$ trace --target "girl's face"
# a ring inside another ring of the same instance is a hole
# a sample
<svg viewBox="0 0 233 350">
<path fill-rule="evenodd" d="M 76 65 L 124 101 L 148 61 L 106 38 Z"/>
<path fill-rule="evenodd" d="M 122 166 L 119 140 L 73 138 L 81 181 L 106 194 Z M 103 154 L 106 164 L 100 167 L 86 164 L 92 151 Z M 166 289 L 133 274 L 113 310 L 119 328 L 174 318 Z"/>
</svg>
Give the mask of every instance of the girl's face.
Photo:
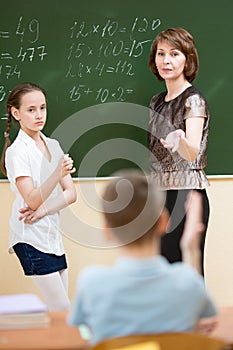
<svg viewBox="0 0 233 350">
<path fill-rule="evenodd" d="M 40 91 L 35 90 L 24 94 L 21 98 L 19 110 L 14 107 L 11 108 L 11 112 L 15 119 L 19 121 L 21 129 L 25 131 L 27 134 L 32 135 L 42 130 L 45 124 L 47 111 L 46 108 L 46 100 L 44 94 Z"/>
<path fill-rule="evenodd" d="M 163 41 L 158 43 L 155 59 L 155 63 L 157 67 L 158 71 L 160 75 L 165 81 L 172 80 L 176 80 L 180 78 L 180 77 L 184 78 L 184 73 L 183 73 L 185 65 L 186 59 L 185 55 L 182 52 L 175 48 L 171 46 L 167 43 L 167 42 Z"/>
</svg>

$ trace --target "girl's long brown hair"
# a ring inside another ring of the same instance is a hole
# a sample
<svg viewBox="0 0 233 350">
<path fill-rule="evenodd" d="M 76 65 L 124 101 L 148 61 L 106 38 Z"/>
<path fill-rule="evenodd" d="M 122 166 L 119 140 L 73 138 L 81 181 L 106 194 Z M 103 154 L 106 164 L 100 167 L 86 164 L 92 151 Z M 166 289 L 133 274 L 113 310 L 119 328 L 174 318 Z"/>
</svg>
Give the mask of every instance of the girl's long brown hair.
<svg viewBox="0 0 233 350">
<path fill-rule="evenodd" d="M 27 82 L 18 85 L 14 87 L 9 96 L 6 104 L 8 120 L 7 118 L 7 125 L 6 129 L 4 133 L 5 141 L 2 154 L 0 163 L 1 171 L 6 177 L 7 175 L 5 164 L 5 155 L 7 148 L 11 145 L 10 136 L 10 130 L 13 116 L 12 116 L 11 112 L 11 108 L 14 107 L 19 110 L 20 106 L 22 97 L 27 93 L 34 91 L 41 91 L 44 95 L 46 98 L 46 94 L 44 90 L 39 86 L 33 83 Z"/>
</svg>

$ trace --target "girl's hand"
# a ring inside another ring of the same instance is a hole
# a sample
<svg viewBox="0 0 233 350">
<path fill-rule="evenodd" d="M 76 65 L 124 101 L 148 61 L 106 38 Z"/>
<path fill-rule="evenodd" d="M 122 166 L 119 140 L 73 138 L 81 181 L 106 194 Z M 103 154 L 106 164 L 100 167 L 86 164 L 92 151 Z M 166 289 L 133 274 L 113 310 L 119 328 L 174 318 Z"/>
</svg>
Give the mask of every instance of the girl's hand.
<svg viewBox="0 0 233 350">
<path fill-rule="evenodd" d="M 74 173 L 77 170 L 75 169 L 77 168 L 73 167 L 73 161 L 69 154 L 65 154 L 61 159 L 59 162 L 57 169 L 61 174 L 61 178 L 65 177 L 66 175 Z"/>
<path fill-rule="evenodd" d="M 28 207 L 21 208 L 19 211 L 21 215 L 19 217 L 19 221 L 25 220 L 24 221 L 24 223 L 27 224 L 32 224 L 43 217 L 47 215 L 47 213 L 46 208 L 42 205 L 35 211 L 34 211 Z"/>
<path fill-rule="evenodd" d="M 24 220 L 26 223 L 27 218 L 33 213 L 33 210 L 28 207 L 23 207 L 25 208 L 21 208 L 19 211 L 19 212 L 21 215 L 19 217 L 19 221 L 20 221 Z"/>
<path fill-rule="evenodd" d="M 185 133 L 183 130 L 179 129 L 176 130 L 168 134 L 165 140 L 162 137 L 160 140 L 164 147 L 171 150 L 173 152 L 177 151 L 180 145 L 180 141 L 185 139 Z"/>
</svg>

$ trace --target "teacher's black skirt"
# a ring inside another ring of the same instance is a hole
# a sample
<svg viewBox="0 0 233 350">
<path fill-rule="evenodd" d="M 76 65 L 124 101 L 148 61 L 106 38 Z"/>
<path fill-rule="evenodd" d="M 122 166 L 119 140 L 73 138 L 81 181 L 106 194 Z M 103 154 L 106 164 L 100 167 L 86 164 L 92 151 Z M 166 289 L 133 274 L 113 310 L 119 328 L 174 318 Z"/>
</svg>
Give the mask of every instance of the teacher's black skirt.
<svg viewBox="0 0 233 350">
<path fill-rule="evenodd" d="M 168 209 L 170 216 L 170 221 L 168 229 L 166 233 L 162 238 L 161 245 L 161 254 L 168 259 L 169 263 L 173 263 L 178 261 L 182 261 L 182 256 L 180 246 L 180 241 L 183 231 L 186 217 L 185 214 L 185 204 L 188 194 L 190 190 L 168 190 L 166 193 L 166 208 Z M 194 190 L 199 192 L 202 196 L 203 212 L 203 224 L 205 225 L 205 229 L 202 235 L 200 246 L 201 252 L 201 260 L 202 272 L 204 276 L 203 262 L 204 264 L 204 249 L 206 233 L 208 225 L 209 217 L 209 202 L 205 188 L 202 190 Z"/>
</svg>

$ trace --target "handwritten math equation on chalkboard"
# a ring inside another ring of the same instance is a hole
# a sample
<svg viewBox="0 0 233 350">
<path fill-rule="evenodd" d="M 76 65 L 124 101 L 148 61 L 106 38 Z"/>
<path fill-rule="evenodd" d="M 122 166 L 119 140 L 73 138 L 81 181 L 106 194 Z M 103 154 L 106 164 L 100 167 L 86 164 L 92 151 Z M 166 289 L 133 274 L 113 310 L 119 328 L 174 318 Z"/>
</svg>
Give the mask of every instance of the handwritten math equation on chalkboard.
<svg viewBox="0 0 233 350">
<path fill-rule="evenodd" d="M 14 28 L 12 31 L 2 30 L 4 28 L 0 28 L 0 73 L 1 81 L 5 81 L 15 77 L 18 81 L 24 78 L 22 72 L 23 66 L 27 66 L 31 62 L 37 61 L 39 62 L 43 62 L 48 53 L 47 52 L 46 46 L 40 43 L 40 23 L 38 19 L 32 18 L 31 20 L 27 21 L 24 20 L 23 16 L 19 16 Z M 0 102 L 3 101 L 7 93 L 4 85 L 0 85 Z M 12 42 L 17 42 L 18 45 L 12 45 Z"/>
<path fill-rule="evenodd" d="M 96 103 L 103 103 L 109 101 L 109 99 L 123 102 L 127 99 L 125 95 L 135 93 L 134 84 L 135 79 L 139 71 L 137 65 L 138 58 L 143 55 L 146 45 L 150 45 L 154 38 L 154 33 L 161 23 L 160 19 L 150 19 L 135 17 L 127 27 L 120 24 L 117 20 L 107 19 L 103 24 L 89 23 L 83 20 L 75 20 L 71 26 L 69 40 L 70 44 L 67 53 L 67 65 L 66 78 L 74 82 L 69 92 L 71 101 L 76 102 L 83 98 L 93 96 Z M 91 80 L 95 80 L 98 84 L 91 84 Z M 120 84 L 122 80 L 128 83 Z M 110 83 L 106 87 L 106 81 Z M 100 83 L 105 81 L 105 85 Z"/>
<path fill-rule="evenodd" d="M 128 96 L 136 93 L 135 81 L 144 68 L 138 65 L 140 57 L 146 52 L 146 61 L 148 57 L 149 48 L 154 38 L 156 29 L 161 25 L 161 20 L 157 18 L 135 17 L 127 21 L 127 26 L 121 24 L 118 20 L 105 18 L 101 18 L 95 23 L 87 19 L 76 19 L 64 26 L 62 37 L 47 37 L 38 17 L 26 19 L 23 15 L 19 15 L 10 30 L 0 27 L 0 76 L 2 84 L 0 82 L 0 102 L 4 103 L 9 92 L 7 86 L 16 85 L 15 81 L 25 81 L 26 72 L 30 69 L 30 64 L 34 67 L 30 76 L 32 81 L 38 81 L 38 74 L 46 74 L 46 60 L 52 56 L 55 71 L 63 78 L 67 91 L 62 90 L 61 95 L 66 94 L 68 99 L 74 103 L 84 99 L 88 100 L 90 104 L 102 103 L 112 101 L 127 101 Z M 56 52 L 54 52 L 54 42 L 60 38 L 68 50 L 59 50 L 59 45 Z M 57 61 L 57 54 L 61 59 Z M 62 60 L 62 67 L 58 66 Z"/>
</svg>

